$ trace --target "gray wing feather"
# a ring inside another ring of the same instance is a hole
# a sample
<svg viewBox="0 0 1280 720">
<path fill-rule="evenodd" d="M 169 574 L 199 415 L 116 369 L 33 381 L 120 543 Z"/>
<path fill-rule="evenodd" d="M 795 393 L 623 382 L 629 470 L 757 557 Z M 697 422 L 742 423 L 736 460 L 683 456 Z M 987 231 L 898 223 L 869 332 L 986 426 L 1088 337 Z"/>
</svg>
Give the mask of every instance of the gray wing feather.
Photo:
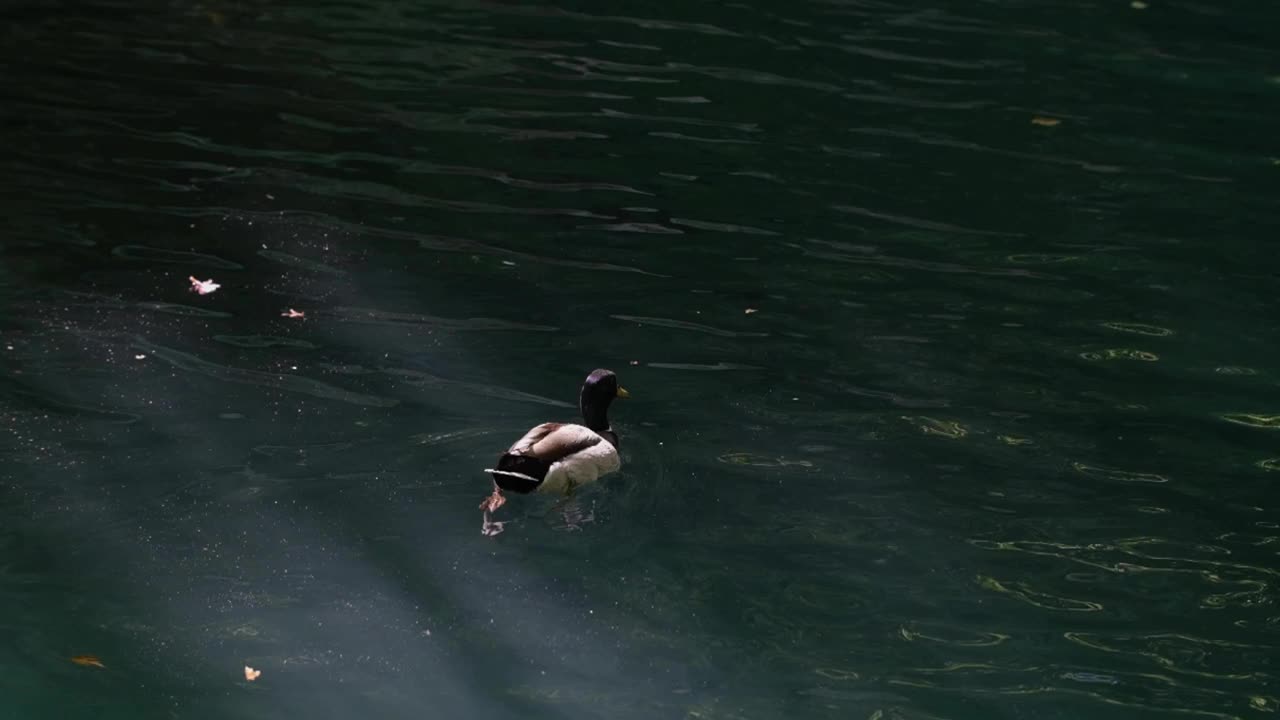
<svg viewBox="0 0 1280 720">
<path fill-rule="evenodd" d="M 528 454 L 533 445 L 561 427 L 562 423 L 547 422 L 549 423 L 543 423 L 532 428 L 522 437 L 510 446 L 507 452 L 513 454 Z"/>
<path fill-rule="evenodd" d="M 555 462 L 563 458 L 596 445 L 604 440 L 601 436 L 580 426 L 562 426 L 544 437 L 532 446 L 531 453 L 541 459 L 551 462 Z"/>
<path fill-rule="evenodd" d="M 604 441 L 600 435 L 581 425 L 554 423 L 544 423 L 533 428 L 510 448 L 509 453 L 534 457 L 549 463 L 553 463 L 568 456 L 594 446 Z"/>
</svg>

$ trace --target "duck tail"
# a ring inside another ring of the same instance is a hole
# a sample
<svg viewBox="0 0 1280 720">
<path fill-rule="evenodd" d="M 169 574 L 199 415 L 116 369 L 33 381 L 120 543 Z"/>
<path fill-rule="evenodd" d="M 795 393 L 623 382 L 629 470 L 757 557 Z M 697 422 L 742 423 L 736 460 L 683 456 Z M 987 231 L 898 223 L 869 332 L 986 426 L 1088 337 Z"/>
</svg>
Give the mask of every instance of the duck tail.
<svg viewBox="0 0 1280 720">
<path fill-rule="evenodd" d="M 550 468 L 551 463 L 528 455 L 505 454 L 499 461 L 497 468 L 486 470 L 493 478 L 498 487 L 507 491 L 523 494 L 532 493 L 543 481 Z"/>
</svg>

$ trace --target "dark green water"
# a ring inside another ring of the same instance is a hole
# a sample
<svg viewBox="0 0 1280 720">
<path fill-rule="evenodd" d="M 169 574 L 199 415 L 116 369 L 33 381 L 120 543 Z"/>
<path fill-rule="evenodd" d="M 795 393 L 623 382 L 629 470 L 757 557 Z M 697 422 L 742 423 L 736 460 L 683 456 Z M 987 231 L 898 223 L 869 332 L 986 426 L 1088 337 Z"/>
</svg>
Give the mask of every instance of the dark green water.
<svg viewBox="0 0 1280 720">
<path fill-rule="evenodd" d="M 1276 325 L 1280 174 L 1280 10 L 1263 3 L 873 2 L 273 2 L 8 2 L 0 12 L 0 424 L 0 718 L 676 718 L 718 719 L 1264 718 L 1280 709 L 1280 512 L 1280 326 Z M 615 368 L 634 397 L 615 406 L 624 469 L 557 509 L 549 498 L 513 498 L 502 536 L 483 538 L 477 509 L 494 457 L 532 423 L 573 417 L 578 383 L 595 366 Z M 211 296 L 187 292 L 189 274 L 222 283 Z"/>
</svg>

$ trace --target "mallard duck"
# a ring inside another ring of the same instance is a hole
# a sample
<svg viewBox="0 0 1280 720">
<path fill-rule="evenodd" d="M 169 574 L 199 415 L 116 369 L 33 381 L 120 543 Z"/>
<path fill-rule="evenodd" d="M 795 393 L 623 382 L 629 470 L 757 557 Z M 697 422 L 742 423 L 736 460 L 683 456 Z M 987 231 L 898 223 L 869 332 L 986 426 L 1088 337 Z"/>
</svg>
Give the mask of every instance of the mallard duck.
<svg viewBox="0 0 1280 720">
<path fill-rule="evenodd" d="M 495 510 L 506 501 L 501 494 L 502 490 L 525 494 L 533 492 L 567 494 L 577 487 L 589 483 L 620 468 L 618 449 L 619 437 L 611 427 L 607 415 L 610 404 L 616 397 L 629 398 L 628 391 L 619 386 L 615 373 L 606 369 L 596 369 L 587 376 L 581 388 L 579 402 L 584 424 L 548 422 L 533 427 L 500 457 L 496 468 L 486 469 L 493 477 L 495 484 L 494 493 L 480 506 L 487 511 Z"/>
</svg>

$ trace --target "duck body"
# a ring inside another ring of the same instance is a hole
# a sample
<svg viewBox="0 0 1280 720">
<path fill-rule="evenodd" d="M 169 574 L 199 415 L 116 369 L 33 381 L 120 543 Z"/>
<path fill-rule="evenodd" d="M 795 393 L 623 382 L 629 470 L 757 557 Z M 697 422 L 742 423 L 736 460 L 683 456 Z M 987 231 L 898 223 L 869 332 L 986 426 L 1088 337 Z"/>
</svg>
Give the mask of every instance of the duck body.
<svg viewBox="0 0 1280 720">
<path fill-rule="evenodd" d="M 520 493 L 534 492 L 567 494 L 579 486 L 594 482 L 604 475 L 617 471 L 621 466 L 616 437 L 611 431 L 597 432 L 583 425 L 549 422 L 533 427 L 503 454 L 494 470 L 490 471 L 497 485 L 504 490 Z"/>
<path fill-rule="evenodd" d="M 500 457 L 495 468 L 486 471 L 491 474 L 498 489 L 524 494 L 533 492 L 567 494 L 577 487 L 594 482 L 603 476 L 620 469 L 619 438 L 608 422 L 607 415 L 608 406 L 615 397 L 629 397 L 628 391 L 618 386 L 615 374 L 600 368 L 591 373 L 582 386 L 580 404 L 584 423 L 546 422 L 531 428 Z"/>
</svg>

